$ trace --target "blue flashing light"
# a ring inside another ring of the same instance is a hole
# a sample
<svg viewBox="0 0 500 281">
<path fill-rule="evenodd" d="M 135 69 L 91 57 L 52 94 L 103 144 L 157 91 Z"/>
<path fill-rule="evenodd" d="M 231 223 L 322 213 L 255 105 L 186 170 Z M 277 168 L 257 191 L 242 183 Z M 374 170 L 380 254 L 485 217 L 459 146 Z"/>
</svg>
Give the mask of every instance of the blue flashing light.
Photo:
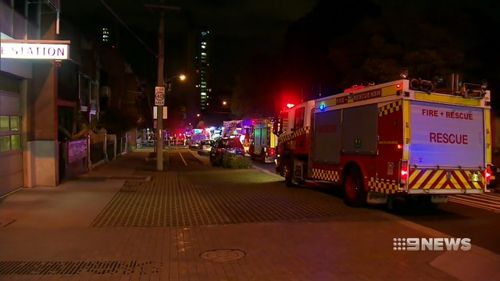
<svg viewBox="0 0 500 281">
<path fill-rule="evenodd" d="M 241 123 L 241 127 L 248 127 L 252 126 L 252 119 L 244 119 Z"/>
<path fill-rule="evenodd" d="M 326 104 L 323 102 L 321 102 L 319 106 L 319 110 L 321 111 L 325 111 L 326 109 Z"/>
</svg>

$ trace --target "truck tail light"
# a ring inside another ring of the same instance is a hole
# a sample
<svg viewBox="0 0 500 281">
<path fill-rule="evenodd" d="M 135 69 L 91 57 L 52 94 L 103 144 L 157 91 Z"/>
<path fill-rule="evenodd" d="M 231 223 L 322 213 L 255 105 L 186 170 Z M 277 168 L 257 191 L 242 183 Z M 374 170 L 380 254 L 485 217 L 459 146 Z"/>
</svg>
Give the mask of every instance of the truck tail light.
<svg viewBox="0 0 500 281">
<path fill-rule="evenodd" d="M 408 180 L 409 174 L 409 169 L 408 162 L 406 161 L 401 161 L 400 174 L 400 182 L 406 184 Z"/>
<path fill-rule="evenodd" d="M 492 179 L 492 172 L 491 165 L 487 165 L 486 169 L 484 171 L 484 177 L 486 181 L 487 186 L 489 183 L 490 185 L 490 183 Z"/>
<path fill-rule="evenodd" d="M 267 148 L 266 151 L 268 156 L 274 156 L 275 154 L 275 148 Z"/>
</svg>

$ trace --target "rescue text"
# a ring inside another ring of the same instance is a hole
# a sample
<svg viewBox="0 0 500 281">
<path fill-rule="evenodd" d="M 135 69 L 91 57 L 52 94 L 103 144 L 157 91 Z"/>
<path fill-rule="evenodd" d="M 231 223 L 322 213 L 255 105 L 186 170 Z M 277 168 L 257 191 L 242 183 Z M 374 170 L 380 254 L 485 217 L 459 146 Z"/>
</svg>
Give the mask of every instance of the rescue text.
<svg viewBox="0 0 500 281">
<path fill-rule="evenodd" d="M 460 144 L 467 145 L 468 143 L 468 135 L 464 134 L 447 133 L 435 132 L 430 132 L 429 137 L 430 135 L 429 141 L 432 143 L 453 144 Z"/>
</svg>

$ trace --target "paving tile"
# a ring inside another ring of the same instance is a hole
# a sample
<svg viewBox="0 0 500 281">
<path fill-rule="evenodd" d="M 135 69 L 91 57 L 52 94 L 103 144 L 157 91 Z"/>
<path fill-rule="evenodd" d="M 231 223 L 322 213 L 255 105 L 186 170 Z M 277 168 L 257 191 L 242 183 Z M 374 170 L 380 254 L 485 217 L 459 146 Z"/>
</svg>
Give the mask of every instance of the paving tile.
<svg viewBox="0 0 500 281">
<path fill-rule="evenodd" d="M 444 280 L 456 281 L 456 279 L 429 265 L 440 253 L 395 253 L 390 246 L 394 234 L 406 237 L 425 234 L 398 223 L 395 219 L 379 215 L 376 210 L 346 208 L 338 197 L 303 189 L 287 189 L 270 181 L 271 177 L 252 170 L 235 171 L 200 169 L 190 170 L 172 169 L 163 173 L 133 168 L 141 162 L 131 156 L 130 163 L 123 163 L 95 172 L 94 176 L 119 176 L 124 172 L 136 175 L 151 175 L 151 181 L 131 179 L 124 180 L 118 188 L 115 180 L 83 181 L 64 189 L 14 195 L 11 201 L 0 203 L 0 212 L 7 209 L 19 219 L 16 223 L 0 228 L 0 280 L 124 280 L 260 280 Z M 78 262 L 89 263 L 79 274 L 70 275 L 60 271 L 55 274 L 7 274 L 2 269 L 2 263 L 16 260 L 27 262 Z M 200 257 L 201 252 L 219 249 L 241 249 L 247 253 L 239 260 L 224 262 L 207 261 Z M 119 265 L 118 272 L 99 274 L 99 263 Z M 77 209 L 87 204 L 88 214 L 65 214 L 68 210 Z M 58 219 L 64 217 L 68 221 L 81 219 L 64 227 Z M 21 202 L 36 202 L 23 210 Z M 95 198 L 96 202 L 84 202 Z M 107 200 L 98 198 L 102 194 Z M 35 211 L 45 212 L 42 216 Z"/>
</svg>

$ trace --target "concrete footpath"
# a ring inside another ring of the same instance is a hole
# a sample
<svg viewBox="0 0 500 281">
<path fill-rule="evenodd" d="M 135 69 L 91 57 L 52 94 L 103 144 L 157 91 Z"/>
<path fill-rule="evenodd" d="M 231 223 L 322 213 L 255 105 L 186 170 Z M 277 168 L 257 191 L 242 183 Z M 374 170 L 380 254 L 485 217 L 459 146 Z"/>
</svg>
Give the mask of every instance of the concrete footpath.
<svg viewBox="0 0 500 281">
<path fill-rule="evenodd" d="M 198 173 L 177 171 L 155 172 L 153 163 L 143 161 L 148 154 L 135 152 L 100 167 L 78 179 L 65 182 L 56 188 L 38 188 L 24 189 L 9 196 L 0 202 L 0 280 L 465 280 L 500 280 L 499 256 L 473 245 L 472 251 L 412 252 L 393 249 L 393 237 L 446 237 L 446 235 L 377 210 L 354 210 L 348 214 L 318 219 L 244 220 L 240 223 L 228 223 L 233 216 L 244 218 L 249 215 L 231 208 L 224 197 L 228 197 L 235 206 L 245 204 L 246 197 L 254 195 L 236 191 L 238 186 L 226 181 L 215 184 L 217 175 L 226 172 L 219 169 L 213 172 L 208 168 Z M 232 171 L 248 179 L 259 177 L 269 182 L 269 186 L 282 179 L 274 175 L 267 175 L 257 170 L 244 171 Z M 278 208 L 279 206 L 258 206 L 270 198 L 265 194 L 256 201 L 255 208 Z M 226 189 L 214 198 L 215 187 L 224 185 Z M 203 185 L 202 176 L 211 177 Z M 227 190 L 236 190 L 230 195 Z"/>
</svg>

